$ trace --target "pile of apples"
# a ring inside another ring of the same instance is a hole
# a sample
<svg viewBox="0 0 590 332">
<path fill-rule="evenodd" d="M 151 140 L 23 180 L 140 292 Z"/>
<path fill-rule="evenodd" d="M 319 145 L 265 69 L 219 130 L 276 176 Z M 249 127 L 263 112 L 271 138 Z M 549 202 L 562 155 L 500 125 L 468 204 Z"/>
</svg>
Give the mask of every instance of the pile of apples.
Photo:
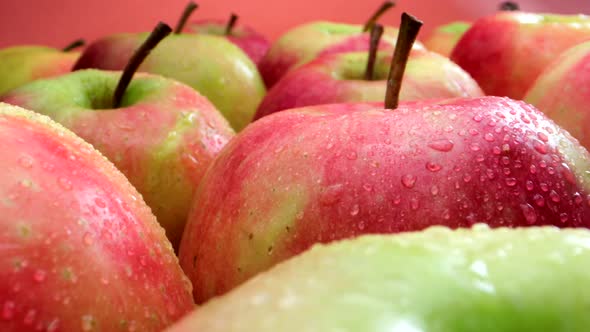
<svg viewBox="0 0 590 332">
<path fill-rule="evenodd" d="M 92 42 L 79 52 L 79 40 L 62 50 L 38 46 L 18 46 L 0 50 L 0 242 L 0 331 L 176 331 L 590 331 L 590 230 L 590 27 L 590 17 L 526 13 L 512 3 L 502 3 L 498 11 L 473 22 L 455 22 L 437 29 L 424 44 L 416 40 L 423 22 L 404 12 L 399 27 L 379 25 L 379 18 L 394 6 L 387 0 L 361 25 L 319 21 L 296 26 L 273 43 L 231 15 L 229 20 L 189 20 L 197 5 L 189 2 L 174 29 L 159 22 L 151 33 L 111 35 Z"/>
</svg>

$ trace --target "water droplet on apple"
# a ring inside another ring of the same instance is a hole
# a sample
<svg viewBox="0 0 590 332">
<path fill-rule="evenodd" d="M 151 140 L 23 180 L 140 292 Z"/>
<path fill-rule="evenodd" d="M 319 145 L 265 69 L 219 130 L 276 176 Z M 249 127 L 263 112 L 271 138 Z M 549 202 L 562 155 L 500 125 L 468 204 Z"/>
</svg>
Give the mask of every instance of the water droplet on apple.
<svg viewBox="0 0 590 332">
<path fill-rule="evenodd" d="M 320 195 L 320 203 L 326 206 L 328 206 L 333 205 L 339 201 L 340 201 L 342 194 L 344 190 L 344 186 L 341 184 L 335 184 L 327 187 L 323 191 Z"/>
<path fill-rule="evenodd" d="M 469 132 L 472 136 L 477 136 L 479 133 L 480 132 L 476 129 L 469 129 L 468 133 Z"/>
<path fill-rule="evenodd" d="M 433 196 L 434 196 L 438 195 L 439 191 L 439 190 L 438 186 L 434 185 L 432 186 L 430 191 Z"/>
<path fill-rule="evenodd" d="M 477 114 L 473 117 L 473 120 L 476 122 L 481 122 L 483 118 L 482 117 L 481 115 Z"/>
<path fill-rule="evenodd" d="M 33 159 L 29 156 L 22 156 L 19 160 L 18 162 L 21 167 L 28 169 L 32 168 L 33 164 Z"/>
<path fill-rule="evenodd" d="M 71 190 L 72 188 L 72 184 L 70 180 L 66 178 L 62 177 L 61 176 L 58 180 L 58 183 L 61 188 L 65 190 Z"/>
<path fill-rule="evenodd" d="M 366 226 L 364 221 L 362 219 L 358 224 L 358 228 L 361 232 L 362 231 L 364 230 Z"/>
<path fill-rule="evenodd" d="M 538 194 L 535 194 L 533 198 L 534 201 L 537 206 L 542 207 L 545 205 L 545 200 L 542 195 Z"/>
<path fill-rule="evenodd" d="M 548 142 L 548 137 L 545 133 L 541 132 L 538 132 L 537 135 L 540 140 L 544 142 Z"/>
<path fill-rule="evenodd" d="M 547 192 L 549 190 L 549 186 L 545 183 L 543 182 L 539 184 L 540 187 L 543 192 Z"/>
<path fill-rule="evenodd" d="M 537 215 L 535 209 L 529 204 L 525 203 L 520 205 L 522 211 L 526 221 L 528 225 L 534 225 L 537 219 Z"/>
<path fill-rule="evenodd" d="M 560 198 L 556 191 L 552 190 L 551 191 L 549 195 L 551 200 L 556 203 L 560 201 Z"/>
<path fill-rule="evenodd" d="M 547 154 L 548 150 L 546 144 L 538 140 L 533 140 L 533 146 L 535 150 L 541 154 Z"/>
<path fill-rule="evenodd" d="M 355 216 L 359 214 L 360 210 L 360 208 L 358 204 L 354 204 L 351 209 L 350 211 L 350 215 L 353 216 Z"/>
<path fill-rule="evenodd" d="M 371 192 L 373 188 L 371 184 L 367 183 L 363 184 L 363 189 L 368 192 Z"/>
<path fill-rule="evenodd" d="M 577 205 L 581 205 L 583 202 L 583 198 L 581 194 L 577 192 L 573 195 L 574 201 Z"/>
<path fill-rule="evenodd" d="M 449 220 L 450 218 L 450 213 L 449 209 L 445 209 L 442 213 L 442 218 L 445 220 Z"/>
<path fill-rule="evenodd" d="M 419 201 L 417 197 L 412 197 L 410 200 L 410 206 L 412 210 L 417 210 L 419 207 Z"/>
<path fill-rule="evenodd" d="M 346 158 L 350 160 L 356 160 L 358 157 L 357 153 L 355 151 L 351 151 L 346 154 Z"/>
<path fill-rule="evenodd" d="M 416 176 L 415 176 L 411 174 L 407 174 L 402 176 L 401 181 L 403 186 L 409 189 L 413 188 L 417 179 Z"/>
<path fill-rule="evenodd" d="M 509 177 L 511 178 L 506 178 L 505 181 L 506 185 L 510 187 L 516 186 L 517 182 L 516 178 Z"/>
<path fill-rule="evenodd" d="M 426 169 L 432 172 L 436 172 L 442 169 L 442 166 L 438 164 L 431 162 L 427 162 L 426 165 Z"/>
<path fill-rule="evenodd" d="M 37 313 L 36 310 L 32 309 L 31 309 L 27 311 L 23 320 L 23 324 L 26 326 L 29 326 L 33 325 Z"/>
<path fill-rule="evenodd" d="M 49 332 L 56 332 L 59 327 L 59 320 L 58 318 L 54 318 L 48 325 L 46 331 Z"/>
<path fill-rule="evenodd" d="M 43 270 L 39 269 L 34 272 L 33 277 L 34 281 L 35 281 L 39 283 L 43 282 L 46 278 L 47 273 Z"/>
<path fill-rule="evenodd" d="M 14 317 L 16 304 L 12 301 L 5 301 L 2 308 L 2 319 L 6 320 L 10 320 Z"/>
<path fill-rule="evenodd" d="M 566 223 L 567 222 L 569 218 L 567 212 L 566 214 L 565 212 L 560 214 L 560 220 L 562 223 Z"/>
<path fill-rule="evenodd" d="M 487 133 L 484 135 L 484 139 L 489 142 L 493 142 L 495 139 L 495 138 L 492 133 Z"/>
<path fill-rule="evenodd" d="M 452 150 L 454 146 L 454 144 L 451 140 L 445 139 L 439 139 L 437 140 L 431 141 L 427 146 L 435 150 L 443 152 L 447 152 Z"/>
<path fill-rule="evenodd" d="M 94 203 L 95 203 L 97 207 L 101 208 L 105 208 L 106 207 L 106 203 L 100 198 L 96 197 L 98 198 L 95 198 Z"/>
</svg>

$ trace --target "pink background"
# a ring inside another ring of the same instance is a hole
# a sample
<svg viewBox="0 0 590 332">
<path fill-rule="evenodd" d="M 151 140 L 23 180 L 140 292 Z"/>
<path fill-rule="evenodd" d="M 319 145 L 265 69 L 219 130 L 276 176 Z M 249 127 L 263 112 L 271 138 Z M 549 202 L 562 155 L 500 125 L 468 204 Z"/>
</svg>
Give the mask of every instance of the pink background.
<svg viewBox="0 0 590 332">
<path fill-rule="evenodd" d="M 173 25 L 187 1 L 183 0 L 0 0 L 0 47 L 21 44 L 45 44 L 58 47 L 64 46 L 73 40 L 82 37 L 90 41 L 102 35 L 121 32 L 149 31 L 159 19 Z M 381 4 L 383 0 L 243 0 L 239 1 L 219 0 L 199 0 L 200 7 L 192 18 L 216 18 L 229 16 L 230 10 L 238 13 L 243 21 L 274 39 L 288 28 L 301 23 L 319 19 L 362 23 L 373 10 Z M 397 8 L 385 15 L 382 21 L 387 24 L 397 25 L 401 11 L 407 11 L 423 19 L 425 25 L 420 37 L 424 38 L 434 26 L 456 19 L 472 19 L 496 10 L 498 1 L 482 0 L 399 0 Z M 518 2 L 524 10 L 542 12 L 577 13 L 590 13 L 590 1 L 580 0 L 523 0 Z"/>
</svg>

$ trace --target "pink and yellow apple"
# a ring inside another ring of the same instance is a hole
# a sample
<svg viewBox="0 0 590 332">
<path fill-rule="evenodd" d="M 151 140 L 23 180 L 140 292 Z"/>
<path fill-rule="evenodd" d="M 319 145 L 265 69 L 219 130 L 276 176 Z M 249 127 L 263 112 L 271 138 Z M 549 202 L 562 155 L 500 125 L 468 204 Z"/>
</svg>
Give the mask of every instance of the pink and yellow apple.
<svg viewBox="0 0 590 332">
<path fill-rule="evenodd" d="M 140 195 L 120 172 L 89 144 L 46 117 L 20 108 L 0 103 L 0 212 L 0 330 L 4 332 L 63 331 L 160 331 L 194 308 L 190 283 L 186 278 L 162 229 Z"/>
<path fill-rule="evenodd" d="M 451 58 L 474 78 L 487 95 L 504 96 L 516 99 L 522 99 L 526 92 L 544 69 L 554 58 L 567 49 L 583 41 L 590 39 L 590 17 L 579 15 L 566 16 L 562 15 L 538 14 L 515 11 L 501 11 L 496 14 L 479 19 L 464 34 L 454 49 Z"/>
<path fill-rule="evenodd" d="M 471 24 L 470 22 L 462 21 L 457 21 L 437 27 L 424 42 L 425 47 L 429 50 L 440 54 L 449 58 L 455 46 L 466 31 L 470 28 Z"/>
</svg>

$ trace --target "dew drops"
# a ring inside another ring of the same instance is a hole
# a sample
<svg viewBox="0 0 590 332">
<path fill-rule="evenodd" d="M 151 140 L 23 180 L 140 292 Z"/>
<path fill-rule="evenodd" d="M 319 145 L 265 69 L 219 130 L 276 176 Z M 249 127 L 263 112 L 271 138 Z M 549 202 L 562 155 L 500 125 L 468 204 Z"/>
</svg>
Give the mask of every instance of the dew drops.
<svg viewBox="0 0 590 332">
<path fill-rule="evenodd" d="M 506 185 L 510 187 L 512 187 L 516 185 L 517 184 L 517 180 L 515 178 L 511 177 L 510 178 L 506 178 L 505 181 Z"/>
<path fill-rule="evenodd" d="M 417 210 L 419 207 L 419 202 L 418 198 L 414 197 L 410 199 L 410 206 L 412 210 Z"/>
<path fill-rule="evenodd" d="M 368 192 L 371 192 L 373 190 L 373 186 L 370 184 L 367 183 L 363 184 L 363 189 Z"/>
<path fill-rule="evenodd" d="M 469 129 L 469 133 L 473 136 L 477 136 L 479 133 L 479 131 L 478 130 L 473 128 L 474 129 Z"/>
<path fill-rule="evenodd" d="M 574 201 L 577 205 L 581 205 L 583 202 L 583 198 L 581 194 L 580 193 L 576 193 L 573 195 Z"/>
<path fill-rule="evenodd" d="M 362 219 L 358 224 L 357 226 L 360 231 L 363 231 L 365 229 L 366 225 L 364 221 Z"/>
<path fill-rule="evenodd" d="M 358 157 L 357 153 L 355 151 L 351 151 L 346 154 L 346 158 L 350 160 L 356 160 Z"/>
<path fill-rule="evenodd" d="M 534 224 L 537 220 L 537 215 L 534 208 L 529 204 L 520 204 L 520 206 L 526 221 L 528 225 L 530 225 Z"/>
<path fill-rule="evenodd" d="M 484 135 L 484 139 L 489 142 L 493 142 L 495 139 L 494 135 L 491 133 L 487 133 Z"/>
<path fill-rule="evenodd" d="M 33 277 L 34 280 L 39 283 L 43 282 L 46 278 L 47 273 L 43 270 L 39 269 L 35 271 Z"/>
<path fill-rule="evenodd" d="M 449 220 L 450 218 L 450 213 L 449 209 L 445 209 L 442 213 L 442 215 L 441 215 L 444 220 Z"/>
<path fill-rule="evenodd" d="M 479 162 L 483 162 L 485 159 L 484 155 L 480 154 L 479 153 L 476 157 L 476 161 Z"/>
<path fill-rule="evenodd" d="M 452 150 L 454 146 L 454 144 L 451 140 L 445 139 L 440 139 L 432 141 L 427 146 L 435 150 L 443 152 L 447 152 Z"/>
<path fill-rule="evenodd" d="M 344 186 L 341 184 L 335 184 L 327 187 L 321 194 L 319 199 L 321 204 L 328 206 L 333 205 L 340 201 L 342 194 L 344 190 Z"/>
<path fill-rule="evenodd" d="M 533 200 L 538 207 L 543 207 L 545 204 L 545 200 L 542 195 L 538 194 L 535 194 L 533 198 Z"/>
<path fill-rule="evenodd" d="M 481 149 L 478 143 L 472 143 L 470 146 L 471 151 L 477 152 L 475 151 L 480 151 Z"/>
<path fill-rule="evenodd" d="M 481 115 L 477 114 L 473 117 L 473 120 L 476 122 L 481 122 L 483 118 L 482 117 Z"/>
<path fill-rule="evenodd" d="M 35 310 L 31 309 L 32 310 L 28 310 L 23 320 L 23 324 L 27 326 L 29 326 L 33 324 L 37 314 Z"/>
<path fill-rule="evenodd" d="M 13 318 L 14 316 L 15 307 L 15 303 L 12 301 L 5 301 L 4 304 L 2 308 L 2 319 L 7 320 L 9 320 Z"/>
<path fill-rule="evenodd" d="M 106 203 L 100 198 L 96 198 L 94 201 L 94 203 L 95 203 L 97 207 L 101 208 L 105 208 L 106 207 Z"/>
<path fill-rule="evenodd" d="M 486 172 L 487 177 L 491 180 L 493 180 L 495 177 L 496 176 L 493 170 L 493 169 L 488 168 L 485 172 Z"/>
<path fill-rule="evenodd" d="M 417 179 L 416 176 L 409 174 L 407 174 L 402 176 L 401 181 L 403 186 L 409 189 L 413 188 L 415 184 Z"/>
<path fill-rule="evenodd" d="M 442 166 L 438 164 L 431 162 L 427 162 L 426 165 L 426 169 L 432 172 L 436 172 L 442 169 Z"/>
<path fill-rule="evenodd" d="M 71 181 L 66 178 L 62 177 L 61 176 L 58 180 L 58 184 L 62 189 L 66 190 L 70 190 L 72 189 L 72 185 Z"/>
<path fill-rule="evenodd" d="M 353 216 L 355 216 L 359 214 L 360 210 L 360 208 L 358 204 L 354 204 L 351 209 L 350 211 L 350 215 Z"/>
<path fill-rule="evenodd" d="M 439 191 L 439 190 L 438 186 L 434 185 L 433 185 L 430 190 L 431 194 L 434 196 L 438 195 Z"/>
<path fill-rule="evenodd" d="M 472 176 L 468 174 L 464 174 L 463 176 L 463 180 L 465 183 L 469 183 L 471 181 L 472 177 Z"/>
<path fill-rule="evenodd" d="M 548 137 L 545 133 L 541 132 L 539 132 L 538 131 L 537 136 L 540 140 L 544 142 L 548 142 Z"/>
<path fill-rule="evenodd" d="M 560 198 L 557 192 L 553 190 L 552 189 L 549 195 L 550 199 L 554 202 L 556 203 L 560 201 Z"/>
<path fill-rule="evenodd" d="M 544 183 L 540 183 L 539 185 L 542 191 L 545 192 L 549 191 L 549 187 L 546 183 L 542 182 Z"/>
<path fill-rule="evenodd" d="M 567 213 L 561 213 L 560 216 L 560 220 L 562 223 L 566 223 L 567 222 L 569 218 Z"/>
<path fill-rule="evenodd" d="M 531 174 L 536 174 L 537 172 L 537 167 L 534 165 L 530 165 L 529 170 Z"/>
<path fill-rule="evenodd" d="M 534 140 L 533 142 L 533 146 L 535 150 L 541 154 L 547 154 L 548 150 L 546 144 L 538 140 Z"/>
</svg>

